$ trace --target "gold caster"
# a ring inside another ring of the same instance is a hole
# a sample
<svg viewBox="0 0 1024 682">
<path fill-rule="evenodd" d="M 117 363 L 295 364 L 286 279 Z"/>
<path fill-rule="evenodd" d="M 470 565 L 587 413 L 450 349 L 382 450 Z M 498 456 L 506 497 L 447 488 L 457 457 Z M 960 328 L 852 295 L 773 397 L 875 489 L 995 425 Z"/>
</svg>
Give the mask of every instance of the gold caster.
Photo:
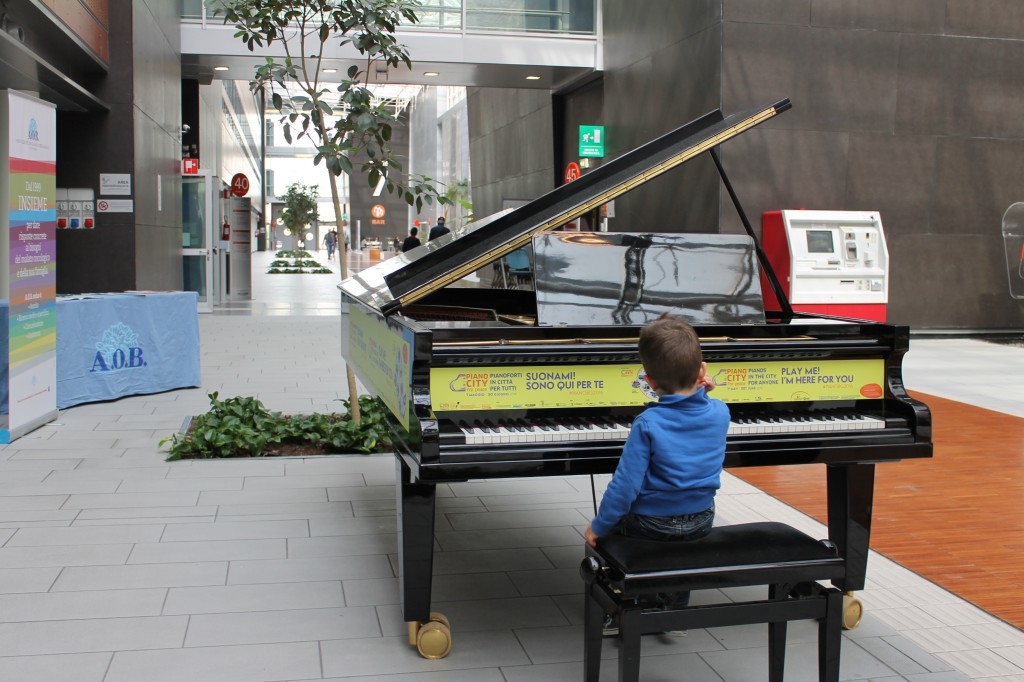
<svg viewBox="0 0 1024 682">
<path fill-rule="evenodd" d="M 843 611 L 842 626 L 844 630 L 851 630 L 857 628 L 861 621 L 863 614 L 863 604 L 855 597 L 853 592 L 846 592 L 843 596 Z"/>
<path fill-rule="evenodd" d="M 414 621 L 408 622 L 409 644 L 415 646 L 422 657 L 429 659 L 440 659 L 445 657 L 450 653 L 452 646 L 451 630 L 449 621 L 443 614 L 436 612 L 431 612 L 429 621 L 425 623 Z"/>
</svg>

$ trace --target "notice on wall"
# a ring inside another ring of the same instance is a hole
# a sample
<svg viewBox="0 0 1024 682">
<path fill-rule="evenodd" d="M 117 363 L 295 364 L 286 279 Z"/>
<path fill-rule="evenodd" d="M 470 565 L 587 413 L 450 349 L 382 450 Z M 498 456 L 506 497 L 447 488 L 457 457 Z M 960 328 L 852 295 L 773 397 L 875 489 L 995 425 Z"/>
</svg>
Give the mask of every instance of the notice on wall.
<svg viewBox="0 0 1024 682">
<path fill-rule="evenodd" d="M 120 199 L 116 200 L 112 199 L 101 199 L 96 202 L 96 209 L 98 213 L 130 213 L 134 212 L 134 201 Z"/>
<path fill-rule="evenodd" d="M 111 173 L 100 173 L 100 189 L 99 194 L 102 196 L 131 196 L 131 174 Z"/>
<path fill-rule="evenodd" d="M 9 302 L 8 417 L 6 428 L 0 432 L 0 442 L 7 442 L 56 417 L 56 180 L 56 118 L 54 105 L 14 91 L 7 91 L 3 97 L 3 119 L 7 126 L 8 156 L 3 165 L 7 175 L 7 211 L 4 217 L 7 229 L 7 277 L 5 283 Z"/>
</svg>

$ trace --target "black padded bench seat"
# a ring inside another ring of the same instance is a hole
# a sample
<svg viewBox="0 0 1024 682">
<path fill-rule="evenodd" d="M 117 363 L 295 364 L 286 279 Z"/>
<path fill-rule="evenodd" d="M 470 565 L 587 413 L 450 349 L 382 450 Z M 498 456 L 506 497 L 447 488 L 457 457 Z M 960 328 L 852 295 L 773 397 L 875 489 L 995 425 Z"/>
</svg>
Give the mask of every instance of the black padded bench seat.
<svg viewBox="0 0 1024 682">
<path fill-rule="evenodd" d="M 596 549 L 589 548 L 579 571 L 586 582 L 584 674 L 585 682 L 598 682 L 604 613 L 618 613 L 620 629 L 619 682 L 639 681 L 640 635 L 671 630 L 757 623 L 769 623 L 769 682 L 782 682 L 787 621 L 812 618 L 819 621 L 819 681 L 839 682 L 839 651 L 842 628 L 842 592 L 821 586 L 816 581 L 838 579 L 845 575 L 845 563 L 831 543 L 815 539 L 783 523 L 763 522 L 717 527 L 703 539 L 687 542 L 671 542 L 612 536 L 601 538 Z M 657 593 L 767 584 L 767 600 L 694 606 L 672 611 L 648 608 Z"/>
</svg>

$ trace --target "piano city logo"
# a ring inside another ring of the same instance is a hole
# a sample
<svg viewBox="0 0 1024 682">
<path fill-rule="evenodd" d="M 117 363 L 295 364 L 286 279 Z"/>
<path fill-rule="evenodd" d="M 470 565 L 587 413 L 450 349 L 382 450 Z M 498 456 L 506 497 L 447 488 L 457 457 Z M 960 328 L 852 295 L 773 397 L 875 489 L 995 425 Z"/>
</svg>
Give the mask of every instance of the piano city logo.
<svg viewBox="0 0 1024 682">
<path fill-rule="evenodd" d="M 123 371 L 147 366 L 147 362 L 143 358 L 143 349 L 140 344 L 137 335 L 130 326 L 119 322 L 106 330 L 100 340 L 95 345 L 96 351 L 90 373 Z"/>
<path fill-rule="evenodd" d="M 646 370 L 640 369 L 637 373 L 635 378 L 632 383 L 632 387 L 641 391 L 649 398 L 652 400 L 656 401 L 660 398 L 657 393 L 646 380 Z"/>
</svg>

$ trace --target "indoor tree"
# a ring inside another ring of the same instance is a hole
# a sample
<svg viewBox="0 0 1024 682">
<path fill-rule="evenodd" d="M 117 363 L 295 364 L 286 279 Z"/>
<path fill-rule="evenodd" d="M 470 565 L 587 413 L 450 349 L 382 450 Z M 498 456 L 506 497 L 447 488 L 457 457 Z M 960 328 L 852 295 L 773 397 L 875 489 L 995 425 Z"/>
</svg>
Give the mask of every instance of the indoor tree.
<svg viewBox="0 0 1024 682">
<path fill-rule="evenodd" d="M 285 206 L 281 214 L 282 223 L 296 236 L 296 247 L 303 239 L 306 226 L 319 220 L 319 216 L 317 204 L 318 188 L 314 185 L 307 186 L 297 182 L 288 186 L 284 199 Z"/>
<path fill-rule="evenodd" d="M 384 177 L 386 189 L 419 209 L 435 200 L 444 205 L 448 200 L 439 193 L 430 177 L 403 174 L 400 160 L 390 146 L 392 128 L 399 122 L 383 103 L 376 102 L 367 83 L 367 74 L 405 64 L 411 68 L 411 59 L 405 47 L 398 43 L 395 33 L 400 22 L 416 23 L 419 0 L 212 0 L 214 11 L 236 27 L 235 37 L 244 42 L 250 51 L 277 43 L 285 53 L 283 61 L 268 56 L 257 69 L 250 84 L 253 91 L 270 95 L 272 106 L 280 112 L 285 139 L 290 141 L 308 136 L 318 149 L 313 162 L 326 168 L 339 227 L 342 214 L 336 178 L 343 173 L 351 175 L 358 169 L 373 187 Z M 353 47 L 361 56 L 360 65 L 349 66 L 346 77 L 337 84 L 324 82 L 324 52 L 329 43 Z M 359 420 L 356 380 L 350 366 L 348 370 L 349 397 L 354 421 Z M 342 278 L 348 277 L 344 240 L 339 238 L 339 260 Z"/>
</svg>

